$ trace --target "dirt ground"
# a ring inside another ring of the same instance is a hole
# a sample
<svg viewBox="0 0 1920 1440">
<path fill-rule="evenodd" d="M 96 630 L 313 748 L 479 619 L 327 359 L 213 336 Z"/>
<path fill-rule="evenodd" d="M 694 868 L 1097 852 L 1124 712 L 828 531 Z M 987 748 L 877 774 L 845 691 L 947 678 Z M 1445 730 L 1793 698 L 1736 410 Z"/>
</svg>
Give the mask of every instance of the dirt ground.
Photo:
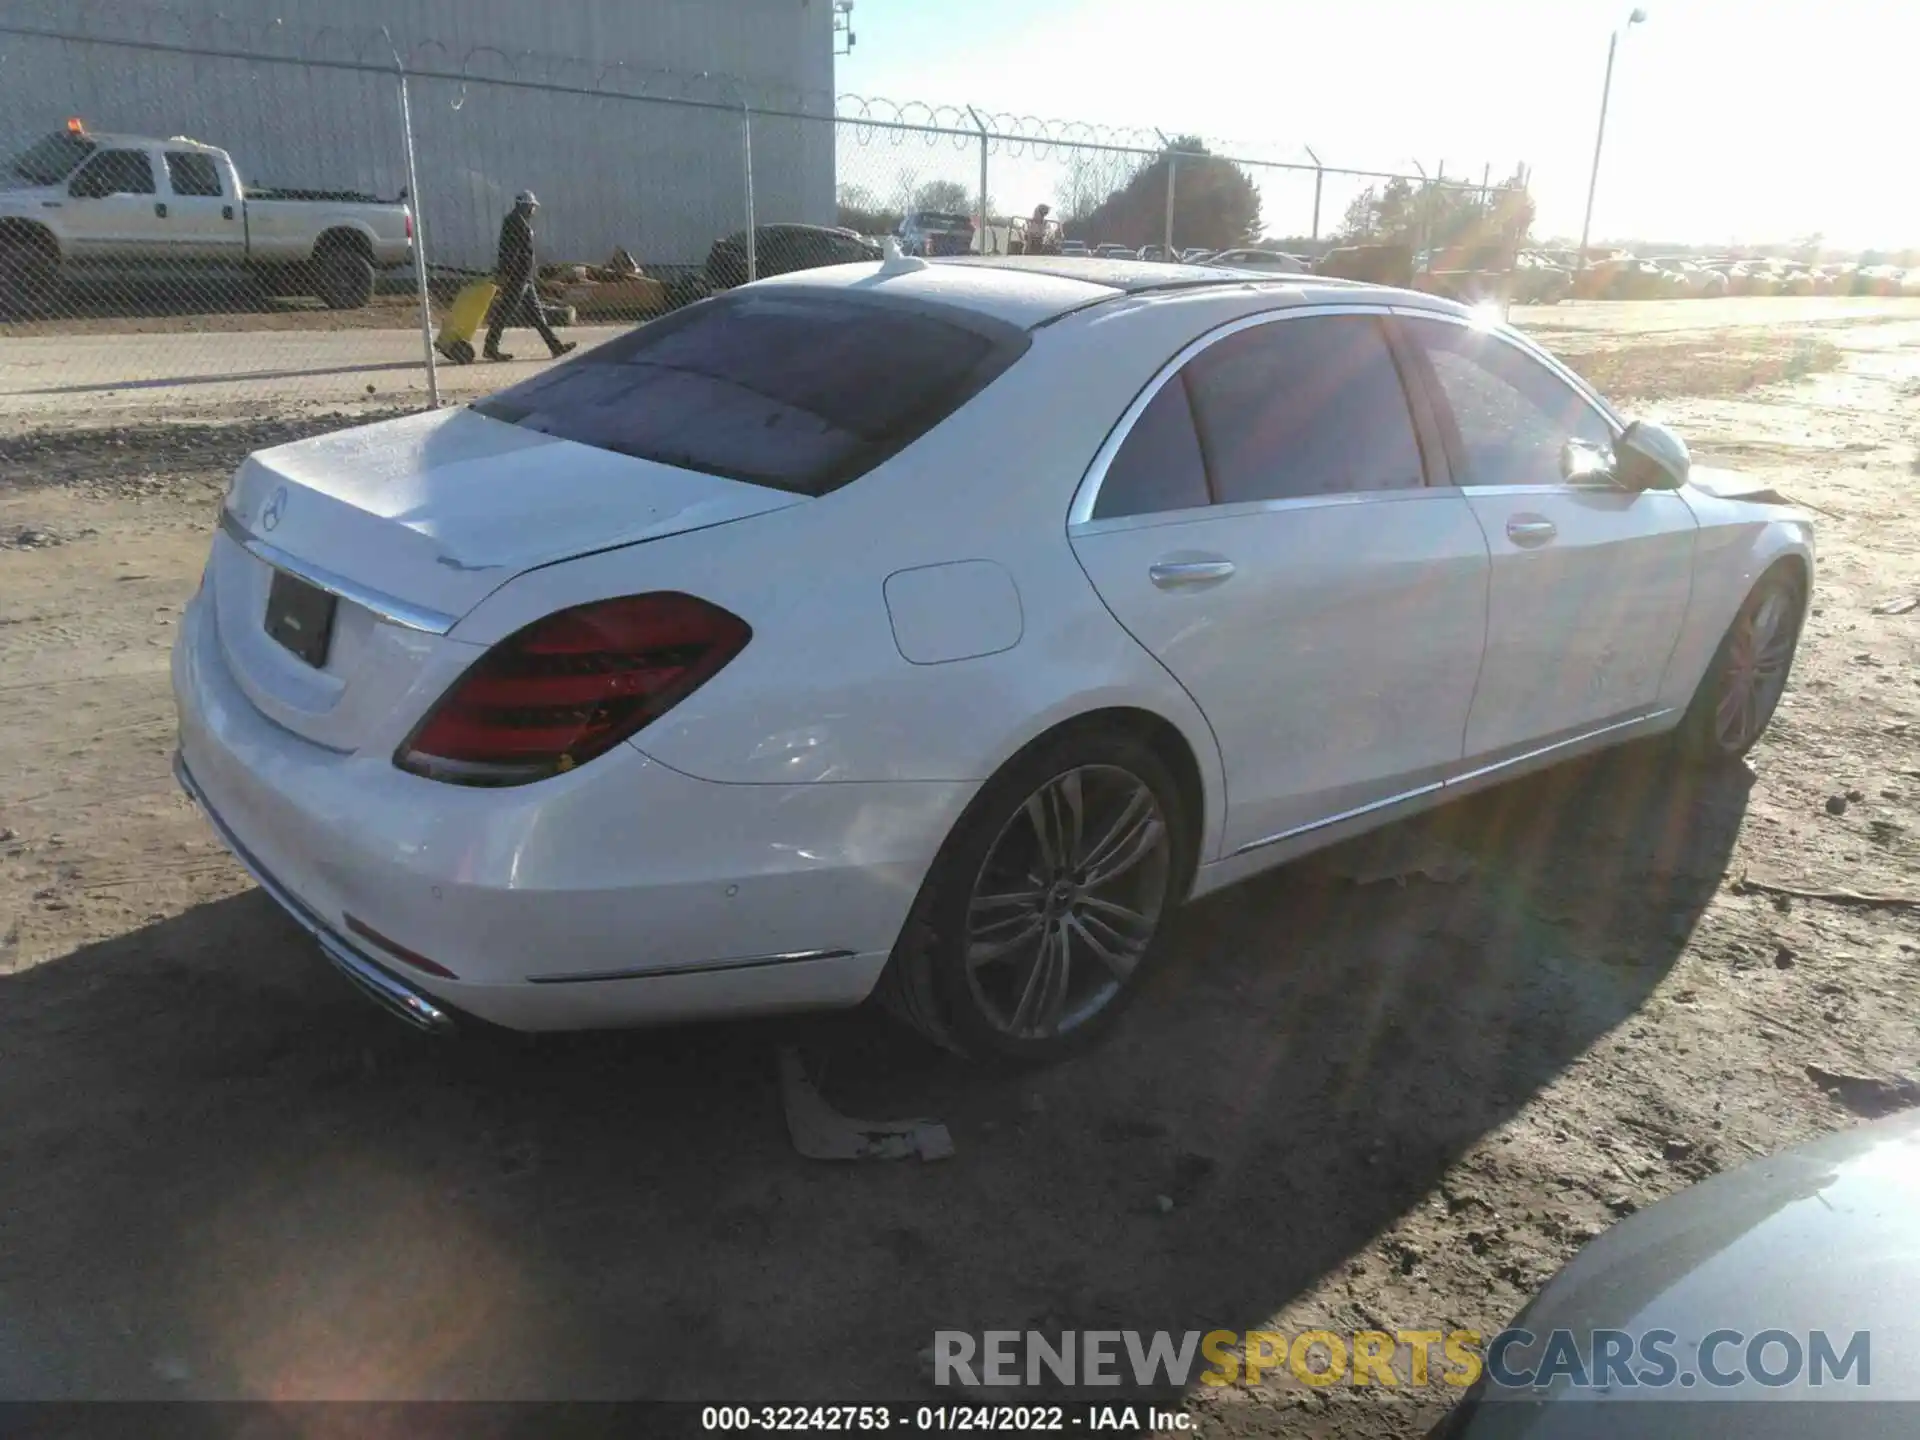
<svg viewBox="0 0 1920 1440">
<path fill-rule="evenodd" d="M 1828 1093 L 1807 1067 L 1873 1078 L 1920 1074 L 1920 929 L 1914 911 L 1771 897 L 1742 881 L 1920 896 L 1920 611 L 1874 613 L 1920 591 L 1920 306 L 1794 318 L 1764 299 L 1692 310 L 1578 305 L 1527 317 L 1544 341 L 1692 440 L 1698 455 L 1748 468 L 1821 513 L 1818 594 L 1789 695 L 1749 766 L 1709 776 L 1676 771 L 1658 746 L 1638 746 L 1478 797 L 1389 842 L 1451 845 L 1474 862 L 1464 879 L 1355 882 L 1339 860 L 1304 863 L 1193 907 L 1179 918 L 1170 960 L 1110 1043 L 1075 1063 L 1028 1076 L 987 1073 L 928 1052 L 872 1015 L 557 1040 L 533 1046 L 428 1043 L 365 1006 L 226 856 L 171 781 L 167 647 L 199 572 L 226 471 L 249 448 L 354 412 L 201 424 L 0 432 L 0 1397 L 935 1399 L 922 1359 L 936 1329 L 1498 1329 L 1553 1270 L 1614 1219 L 1715 1171 L 1858 1119 L 1872 1087 Z M 1419 1435 L 1451 1398 L 1444 1388 L 1310 1390 L 1289 1380 L 1190 1395 L 1211 1436 Z M 958 1151 L 945 1163 L 816 1164 L 797 1157 L 785 1133 L 773 1051 L 797 1041 L 845 1112 L 943 1119 Z"/>
</svg>

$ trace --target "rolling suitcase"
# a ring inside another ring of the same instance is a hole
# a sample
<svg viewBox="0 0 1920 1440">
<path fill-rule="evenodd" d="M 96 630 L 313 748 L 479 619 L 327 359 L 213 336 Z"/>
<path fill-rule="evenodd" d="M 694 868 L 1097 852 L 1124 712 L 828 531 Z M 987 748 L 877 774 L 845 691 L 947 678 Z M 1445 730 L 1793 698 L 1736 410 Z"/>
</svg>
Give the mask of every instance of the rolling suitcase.
<svg viewBox="0 0 1920 1440">
<path fill-rule="evenodd" d="M 437 352 L 455 364 L 469 364 L 475 359 L 474 336 L 486 320 L 498 288 L 491 279 L 470 282 L 456 294 L 434 342 Z"/>
</svg>

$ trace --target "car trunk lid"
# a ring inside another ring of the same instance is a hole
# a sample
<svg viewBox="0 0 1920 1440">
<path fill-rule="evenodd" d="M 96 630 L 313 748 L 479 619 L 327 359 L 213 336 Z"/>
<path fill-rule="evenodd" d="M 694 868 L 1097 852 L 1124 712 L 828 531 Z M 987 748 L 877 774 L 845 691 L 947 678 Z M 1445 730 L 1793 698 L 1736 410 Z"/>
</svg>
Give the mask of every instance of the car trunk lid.
<svg viewBox="0 0 1920 1440">
<path fill-rule="evenodd" d="M 555 561 L 729 522 L 799 503 L 802 496 L 588 447 L 457 408 L 358 428 L 260 451 L 242 463 L 228 497 L 212 565 L 222 650 L 236 680 L 265 715 L 299 735 L 344 752 L 384 736 L 383 724 L 412 689 L 448 664 L 472 658 L 447 633 L 487 595 L 520 573 Z M 331 605 L 308 588 L 332 593 Z M 316 624 L 331 632 L 316 643 Z"/>
</svg>

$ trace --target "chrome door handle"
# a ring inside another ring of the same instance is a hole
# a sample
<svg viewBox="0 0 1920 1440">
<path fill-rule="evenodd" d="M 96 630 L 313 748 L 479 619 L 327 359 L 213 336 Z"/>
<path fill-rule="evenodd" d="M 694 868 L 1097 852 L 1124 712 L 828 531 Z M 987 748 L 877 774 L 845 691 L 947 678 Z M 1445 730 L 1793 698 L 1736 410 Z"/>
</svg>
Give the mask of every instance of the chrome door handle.
<svg viewBox="0 0 1920 1440">
<path fill-rule="evenodd" d="M 1151 565 L 1148 572 L 1150 581 L 1159 588 L 1166 589 L 1224 580 L 1234 573 L 1235 568 L 1231 561 L 1213 560 L 1209 561 L 1161 562 Z"/>
<path fill-rule="evenodd" d="M 1518 546 L 1533 547 L 1545 544 L 1557 536 L 1557 527 L 1550 521 L 1542 519 L 1525 520 L 1513 519 L 1507 523 L 1506 532 L 1509 539 Z"/>
</svg>

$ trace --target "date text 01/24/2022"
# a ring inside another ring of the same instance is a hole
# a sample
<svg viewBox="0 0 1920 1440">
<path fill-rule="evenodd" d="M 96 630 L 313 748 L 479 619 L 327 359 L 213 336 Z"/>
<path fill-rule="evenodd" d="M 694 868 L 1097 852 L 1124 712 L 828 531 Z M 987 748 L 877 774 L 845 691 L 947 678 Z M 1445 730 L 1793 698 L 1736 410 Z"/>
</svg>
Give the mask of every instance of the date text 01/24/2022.
<svg viewBox="0 0 1920 1440">
<path fill-rule="evenodd" d="M 960 1433 L 1122 1433 L 1184 1431 L 1194 1428 L 1193 1417 L 1181 1411 L 1164 1411 L 1154 1407 L 1089 1403 L 1078 1405 L 985 1405 L 709 1406 L 701 1410 L 701 1430 L 711 1432 L 815 1434 L 862 1434 L 897 1430 L 913 1433 L 955 1432 Z"/>
</svg>

